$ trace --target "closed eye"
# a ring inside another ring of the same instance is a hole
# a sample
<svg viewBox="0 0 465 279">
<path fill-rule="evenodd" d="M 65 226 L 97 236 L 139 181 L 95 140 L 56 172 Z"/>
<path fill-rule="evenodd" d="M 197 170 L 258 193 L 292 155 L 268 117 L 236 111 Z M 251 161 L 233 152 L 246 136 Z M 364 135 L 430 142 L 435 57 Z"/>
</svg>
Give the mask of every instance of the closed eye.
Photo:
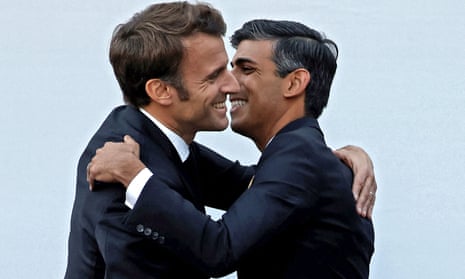
<svg viewBox="0 0 465 279">
<path fill-rule="evenodd" d="M 248 74 L 250 74 L 254 72 L 255 70 L 255 68 L 246 66 L 241 66 L 239 67 L 242 72 L 247 75 Z"/>
<path fill-rule="evenodd" d="M 211 80 L 213 80 L 219 77 L 221 71 L 215 71 L 215 72 L 211 74 L 208 78 Z"/>
<path fill-rule="evenodd" d="M 255 64 L 255 62 L 247 58 L 238 58 L 233 62 L 235 63 L 231 63 L 233 70 L 236 69 L 242 73 L 242 74 L 247 75 L 251 74 L 257 70 L 258 69 L 254 66 Z"/>
<path fill-rule="evenodd" d="M 206 77 L 205 81 L 207 81 L 211 83 L 212 82 L 216 81 L 216 80 L 225 69 L 223 68 L 221 69 L 219 69 L 215 71 Z"/>
</svg>

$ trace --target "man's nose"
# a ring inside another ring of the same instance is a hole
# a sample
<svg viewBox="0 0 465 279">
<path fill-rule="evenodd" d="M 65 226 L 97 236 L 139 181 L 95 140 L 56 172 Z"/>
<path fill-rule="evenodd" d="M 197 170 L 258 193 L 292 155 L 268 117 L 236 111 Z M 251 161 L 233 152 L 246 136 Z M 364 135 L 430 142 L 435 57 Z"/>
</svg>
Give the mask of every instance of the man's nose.
<svg viewBox="0 0 465 279">
<path fill-rule="evenodd" d="M 238 93 L 240 88 L 239 84 L 237 80 L 234 76 L 230 71 L 227 71 L 225 77 L 225 79 L 224 84 L 222 88 L 222 92 L 226 94 L 233 94 Z"/>
</svg>

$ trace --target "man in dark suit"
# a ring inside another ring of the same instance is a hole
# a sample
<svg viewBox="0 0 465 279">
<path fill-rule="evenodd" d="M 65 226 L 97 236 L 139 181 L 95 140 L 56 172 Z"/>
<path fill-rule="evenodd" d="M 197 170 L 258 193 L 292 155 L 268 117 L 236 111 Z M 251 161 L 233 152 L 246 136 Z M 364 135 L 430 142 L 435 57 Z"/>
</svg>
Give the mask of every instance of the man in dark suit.
<svg viewBox="0 0 465 279">
<path fill-rule="evenodd" d="M 223 275 L 238 267 L 238 278 L 368 278 L 370 261 L 374 250 L 374 234 L 371 221 L 358 215 L 354 207 L 355 202 L 351 192 L 352 173 L 327 147 L 317 120 L 327 103 L 331 84 L 336 70 L 337 46 L 320 33 L 299 23 L 287 21 L 256 20 L 247 23 L 232 36 L 232 44 L 237 50 L 232 62 L 234 75 L 242 87 L 240 91 L 230 93 L 232 125 L 233 130 L 254 140 L 257 146 L 262 152 L 252 184 L 218 221 L 213 220 L 195 208 L 194 204 L 178 193 L 172 180 L 163 174 L 155 174 L 148 178 L 144 188 L 127 220 L 127 224 L 132 224 L 134 233 L 140 228 L 156 229 L 158 234 L 165 237 L 165 247 L 210 275 L 215 276 Z M 128 139 L 127 143 L 106 146 L 91 162 L 95 169 L 90 174 L 91 179 L 98 178 L 103 175 L 125 171 L 124 179 L 129 181 L 144 167 L 135 154 L 123 151 L 121 145 L 131 146 L 137 150 L 137 144 Z M 103 167 L 109 159 L 119 162 L 107 168 Z"/>
<path fill-rule="evenodd" d="M 126 101 L 129 105 L 119 107 L 112 111 L 88 144 L 79 161 L 76 194 L 71 221 L 68 262 L 65 278 L 208 278 L 201 271 L 173 254 L 163 246 L 164 237 L 148 229 L 142 231 L 143 238 L 126 223 L 131 212 L 125 204 L 126 196 L 125 188 L 119 186 L 96 187 L 92 194 L 89 190 L 89 185 L 86 180 L 86 168 L 95 151 L 107 141 L 121 141 L 124 135 L 129 134 L 139 142 L 142 153 L 141 158 L 146 165 L 169 177 L 176 186 L 176 191 L 194 204 L 199 212 L 204 212 L 205 205 L 226 209 L 245 190 L 254 169 L 241 166 L 237 163 L 229 161 L 203 146 L 192 142 L 197 130 L 224 130 L 228 124 L 224 102 L 227 93 L 238 91 L 238 83 L 227 69 L 228 59 L 222 38 L 226 27 L 220 13 L 206 4 L 177 3 L 155 4 L 135 16 L 127 23 L 117 27 L 112 39 L 110 49 L 110 60 Z M 212 171 L 213 175 L 194 182 L 188 172 L 197 167 L 199 172 Z M 194 158 L 198 166 L 182 167 L 189 156 Z"/>
<path fill-rule="evenodd" d="M 222 39 L 225 31 L 225 25 L 219 12 L 207 5 L 178 2 L 152 5 L 115 30 L 110 47 L 110 60 L 128 106 L 117 107 L 107 118 L 91 140 L 80 159 L 78 168 L 76 196 L 72 214 L 69 241 L 68 263 L 65 278 L 208 278 L 207 273 L 167 248 L 167 239 L 154 228 L 133 225 L 129 221 L 134 211 L 130 210 L 133 206 L 141 189 L 137 180 L 152 176 L 150 172 L 142 171 L 137 179 L 131 182 L 128 192 L 118 184 L 96 183 L 92 194 L 89 190 L 86 175 L 88 163 L 99 147 L 103 146 L 106 141 L 121 141 L 124 135 L 130 135 L 140 143 L 141 161 L 149 168 L 170 181 L 177 193 L 190 202 L 198 212 L 204 213 L 204 205 L 227 210 L 246 188 L 254 172 L 253 168 L 241 166 L 222 157 L 205 147 L 192 141 L 196 132 L 202 130 L 224 130 L 228 124 L 225 105 L 226 94 L 239 93 L 239 85 L 227 68 L 228 60 Z M 124 180 L 126 172 L 115 174 L 126 187 L 130 182 Z M 373 184 L 364 188 L 373 189 Z M 368 202 L 364 205 L 370 207 L 372 203 Z"/>
</svg>

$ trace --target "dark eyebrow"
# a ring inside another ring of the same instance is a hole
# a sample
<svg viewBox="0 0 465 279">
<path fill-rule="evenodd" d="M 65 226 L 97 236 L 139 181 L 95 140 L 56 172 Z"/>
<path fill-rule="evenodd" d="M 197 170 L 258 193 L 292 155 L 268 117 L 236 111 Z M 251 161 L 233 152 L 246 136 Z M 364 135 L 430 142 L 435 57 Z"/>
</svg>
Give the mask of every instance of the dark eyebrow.
<svg viewBox="0 0 465 279">
<path fill-rule="evenodd" d="M 232 68 L 235 65 L 233 64 L 238 65 L 246 63 L 249 63 L 256 64 L 255 61 L 252 60 L 248 58 L 238 58 L 235 60 L 230 62 Z"/>
</svg>

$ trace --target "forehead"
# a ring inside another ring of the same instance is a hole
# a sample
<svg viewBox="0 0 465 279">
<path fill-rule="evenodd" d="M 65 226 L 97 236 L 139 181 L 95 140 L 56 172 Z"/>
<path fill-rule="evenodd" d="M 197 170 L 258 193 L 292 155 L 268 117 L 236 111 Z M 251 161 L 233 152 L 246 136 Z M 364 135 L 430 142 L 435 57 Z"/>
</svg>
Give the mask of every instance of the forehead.
<svg viewBox="0 0 465 279">
<path fill-rule="evenodd" d="M 272 58 L 273 41 L 267 40 L 243 40 L 238 46 L 235 54 L 233 59 L 233 63 L 234 63 L 240 60 L 244 60 L 254 62 L 258 64 L 265 63 L 272 63 L 271 56 Z"/>
<path fill-rule="evenodd" d="M 185 50 L 183 59 L 182 64 L 188 67 L 196 67 L 191 69 L 199 70 L 199 68 L 214 68 L 221 64 L 227 64 L 228 59 L 223 40 L 222 38 L 210 35 L 203 33 L 198 33 L 187 37 L 182 40 Z"/>
</svg>

